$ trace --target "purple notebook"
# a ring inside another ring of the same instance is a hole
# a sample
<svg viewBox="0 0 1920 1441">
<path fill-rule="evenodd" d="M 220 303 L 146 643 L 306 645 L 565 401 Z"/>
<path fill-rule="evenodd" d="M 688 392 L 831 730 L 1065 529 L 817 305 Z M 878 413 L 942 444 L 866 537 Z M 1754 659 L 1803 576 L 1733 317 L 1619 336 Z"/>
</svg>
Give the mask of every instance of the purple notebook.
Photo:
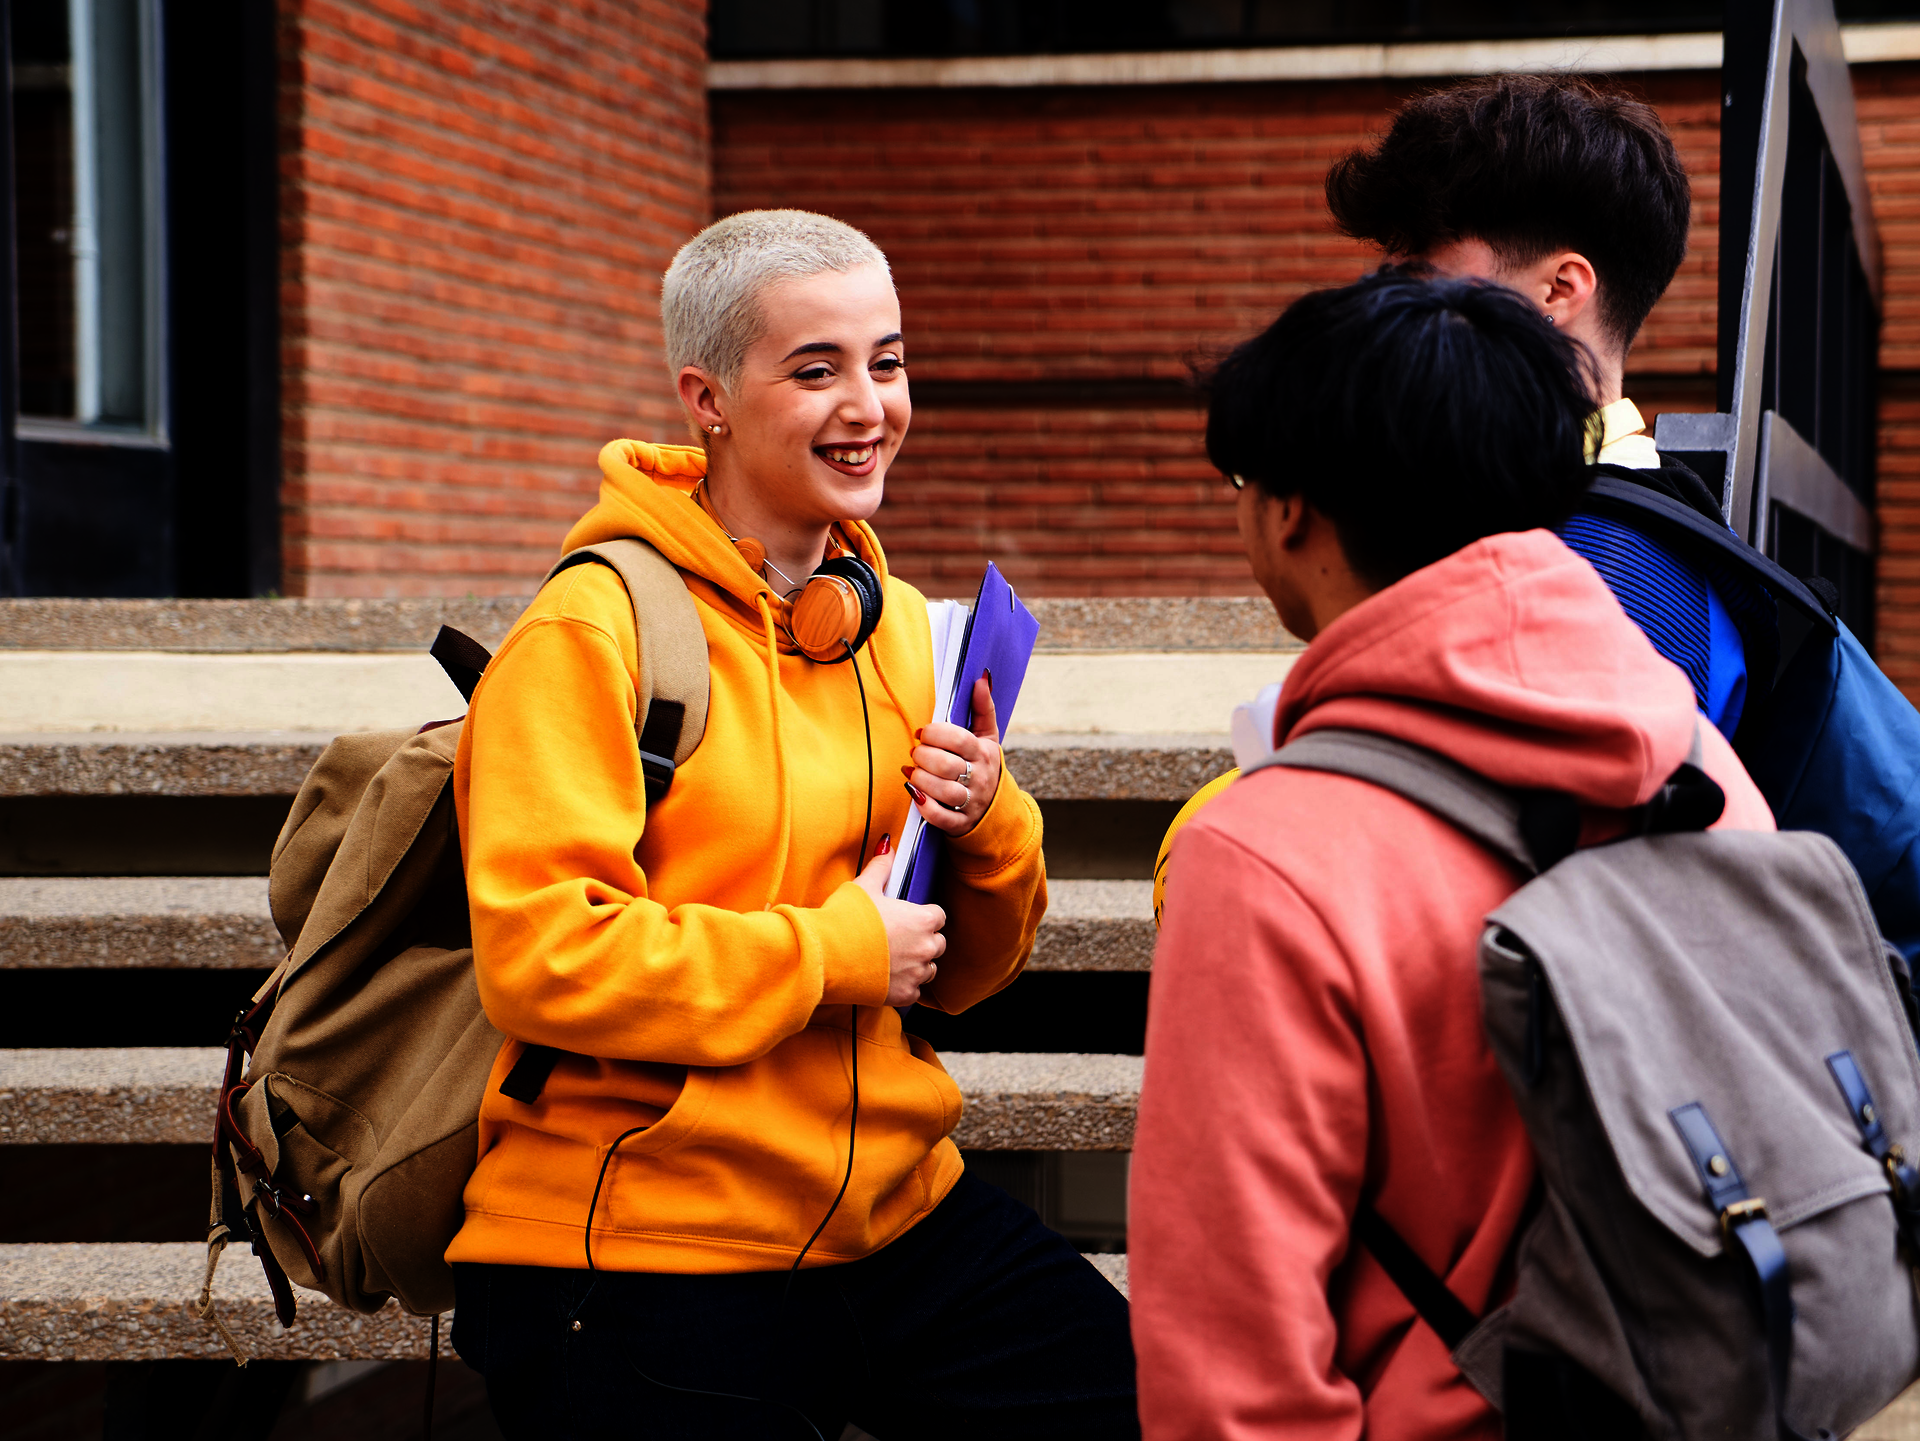
<svg viewBox="0 0 1920 1441">
<path fill-rule="evenodd" d="M 961 650 L 949 722 L 971 729 L 973 686 L 984 672 L 990 672 L 995 715 L 1003 739 L 1006 734 L 1039 631 L 1039 623 L 994 565 L 989 562 L 970 616 Z M 923 905 L 931 900 L 946 835 L 931 826 L 921 826 L 911 854 L 904 862 L 911 868 L 900 897 Z"/>
</svg>

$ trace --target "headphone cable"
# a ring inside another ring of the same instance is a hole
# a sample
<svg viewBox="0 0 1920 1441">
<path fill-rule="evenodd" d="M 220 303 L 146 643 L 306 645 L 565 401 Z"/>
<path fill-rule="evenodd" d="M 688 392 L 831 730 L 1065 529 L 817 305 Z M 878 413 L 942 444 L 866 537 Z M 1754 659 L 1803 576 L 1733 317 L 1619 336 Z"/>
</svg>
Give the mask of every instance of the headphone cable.
<svg viewBox="0 0 1920 1441">
<path fill-rule="evenodd" d="M 859 1103 L 858 1062 L 858 1005 L 850 1006 L 850 1075 L 852 1092 L 847 1165 L 837 1195 L 788 1270 L 774 1319 L 784 1312 L 794 1278 L 807 1255 L 841 1205 L 853 1175 Z M 850 643 L 844 641 L 861 699 L 867 762 L 867 801 L 856 874 L 865 866 L 870 838 L 874 786 L 871 720 L 857 657 Z M 825 1440 L 810 1418 L 796 1406 L 768 1398 L 679 1386 L 657 1380 L 629 1360 L 628 1365 L 644 1380 L 657 1387 L 678 1393 L 777 1406 L 792 1412 L 820 1439 Z M 602 1162 L 591 1198 L 584 1233 L 585 1257 L 589 1273 L 596 1273 L 591 1244 L 592 1222 L 608 1169 L 618 1148 L 628 1139 L 650 1128 L 651 1123 L 626 1130 L 614 1140 Z M 594 1281 L 573 1308 L 569 1319 L 576 1318 L 598 1281 Z"/>
<path fill-rule="evenodd" d="M 781 1300 L 783 1311 L 794 1278 L 806 1256 L 835 1214 L 849 1188 L 854 1164 L 859 1098 L 858 1067 L 858 1005 L 850 1006 L 850 1064 L 852 1099 L 849 1129 L 849 1153 L 845 1172 L 838 1192 L 822 1219 L 798 1254 L 788 1273 Z M 867 763 L 867 804 L 861 847 L 856 867 L 856 873 L 866 865 L 872 815 L 873 779 L 873 755 L 870 717 L 857 657 L 851 645 L 843 639 L 859 691 L 866 737 Z"/>
</svg>

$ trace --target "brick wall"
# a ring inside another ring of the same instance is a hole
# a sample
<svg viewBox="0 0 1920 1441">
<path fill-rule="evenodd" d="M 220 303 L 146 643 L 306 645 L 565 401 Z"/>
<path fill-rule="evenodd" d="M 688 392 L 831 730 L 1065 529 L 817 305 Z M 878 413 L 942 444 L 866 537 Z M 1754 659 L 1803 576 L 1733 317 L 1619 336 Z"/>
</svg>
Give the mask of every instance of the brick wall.
<svg viewBox="0 0 1920 1441">
<path fill-rule="evenodd" d="M 1006 91 L 718 93 L 713 97 L 715 213 L 785 204 L 831 212 L 867 230 L 889 253 L 903 298 L 915 392 L 915 429 L 895 468 L 879 523 L 893 563 L 935 594 L 969 592 L 984 553 L 1033 594 L 1246 593 L 1253 588 L 1235 537 L 1228 494 L 1199 451 L 1202 417 L 1181 387 L 1191 358 L 1247 336 L 1305 290 L 1354 278 L 1374 257 L 1332 231 L 1321 186 L 1331 160 L 1374 133 L 1412 86 L 1346 83 Z M 1633 358 L 1662 408 L 1710 409 L 1715 297 L 1717 92 L 1711 75 L 1648 76 L 1642 87 L 1668 120 L 1697 179 L 1694 248 Z"/>
<path fill-rule="evenodd" d="M 900 284 L 911 349 L 917 415 L 879 522 L 895 564 L 935 594 L 964 593 L 985 553 L 1036 594 L 1244 593 L 1252 588 L 1235 540 L 1226 492 L 1199 456 L 1200 415 L 1177 392 L 1188 358 L 1249 334 L 1305 289 L 1353 278 L 1373 257 L 1331 231 L 1320 186 L 1330 161 L 1377 130 L 1414 85 L 1343 83 L 1189 87 L 784 95 L 724 92 L 713 96 L 715 213 L 784 203 L 829 211 L 865 228 L 889 251 Z M 1920 697 L 1920 66 L 1883 64 L 1855 72 L 1863 139 L 1886 260 L 1878 645 L 1889 672 Z M 1719 184 L 1717 77 L 1693 72 L 1630 78 L 1667 120 L 1694 179 L 1694 222 L 1689 255 L 1630 358 L 1629 388 L 1647 412 L 1712 409 Z"/>
<path fill-rule="evenodd" d="M 1181 385 L 1190 359 L 1252 332 L 1304 289 L 1353 277 L 1372 257 L 1330 231 L 1319 186 L 1330 160 L 1374 132 L 1413 86 L 1363 83 L 1010 91 L 721 93 L 702 104 L 703 8 L 683 0 L 282 0 L 286 587 L 293 595 L 522 593 L 594 491 L 596 446 L 617 433 L 678 439 L 681 423 L 658 365 L 657 282 L 672 249 L 713 212 L 791 204 L 838 214 L 870 231 L 895 261 L 911 340 L 917 420 L 879 520 L 897 566 L 935 594 L 965 593 L 988 555 L 1033 594 L 1246 593 L 1226 492 L 1200 456 L 1200 413 Z M 1889 671 L 1920 695 L 1920 65 L 1886 65 L 1855 72 L 1863 138 L 1887 259 L 1879 645 Z M 1629 364 L 1646 410 L 1710 408 L 1717 212 L 1717 84 L 1707 73 L 1639 77 L 1674 131 L 1696 183 L 1693 247 Z"/>
<path fill-rule="evenodd" d="M 597 447 L 615 435 L 674 433 L 679 423 L 659 361 L 658 281 L 675 248 L 709 217 L 702 0 L 281 0 L 285 590 L 293 595 L 523 594 L 548 564 L 567 525 L 593 498 Z"/>
<path fill-rule="evenodd" d="M 1856 101 L 1883 253 L 1883 327 L 1877 506 L 1880 544 L 1875 637 L 1876 659 L 1909 696 L 1920 704 L 1920 64 L 1861 67 L 1854 72 Z"/>
</svg>

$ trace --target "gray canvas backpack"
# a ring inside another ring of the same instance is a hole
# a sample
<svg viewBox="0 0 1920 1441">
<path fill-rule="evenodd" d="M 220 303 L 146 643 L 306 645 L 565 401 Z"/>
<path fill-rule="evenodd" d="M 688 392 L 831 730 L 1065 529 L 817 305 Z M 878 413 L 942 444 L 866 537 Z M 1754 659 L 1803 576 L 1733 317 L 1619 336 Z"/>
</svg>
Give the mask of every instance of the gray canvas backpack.
<svg viewBox="0 0 1920 1441">
<path fill-rule="evenodd" d="M 1502 1413 L 1508 1438 L 1796 1438 L 1842 1436 L 1879 1411 L 1920 1374 L 1920 1314 L 1914 1269 L 1920 1237 L 1920 1077 L 1904 963 L 1880 937 L 1858 879 L 1837 845 L 1815 832 L 1705 831 L 1724 809 L 1723 792 L 1693 764 L 1684 765 L 1639 816 L 1636 835 L 1575 851 L 1580 814 L 1569 796 L 1508 792 L 1429 750 L 1367 732 L 1320 730 L 1288 745 L 1258 764 L 1332 772 L 1366 780 L 1426 807 L 1509 860 L 1530 879 L 1489 917 L 1478 955 L 1486 1033 L 1536 1149 L 1542 1185 L 1516 1242 L 1512 1296 L 1478 1319 L 1365 1201 L 1353 1230 L 1445 1342 L 1466 1378 Z"/>
<path fill-rule="evenodd" d="M 436 1315 L 453 1305 L 453 1280 L 443 1255 L 463 1220 L 462 1192 L 477 1162 L 478 1106 L 504 1039 L 483 1014 L 474 972 L 465 883 L 450 785 L 462 720 L 408 730 L 342 735 L 327 746 L 301 787 L 271 856 L 269 903 L 289 953 L 234 1022 L 214 1128 L 214 1174 L 206 1278 L 197 1306 L 244 1363 L 244 1349 L 215 1314 L 210 1287 L 220 1251 L 232 1239 L 250 1239 L 263 1265 L 283 1327 L 296 1321 L 292 1280 L 358 1312 L 376 1311 L 392 1296 L 414 1315 Z M 627 538 L 570 552 L 549 574 L 594 561 L 618 572 L 633 604 L 640 659 L 635 725 L 650 806 L 704 736 L 709 698 L 708 652 L 696 605 L 679 572 L 648 544 Z M 477 642 L 443 627 L 433 652 L 469 699 L 490 657 Z M 561 1053 L 527 1045 L 499 1089 L 518 1100 L 535 1101 Z"/>
</svg>

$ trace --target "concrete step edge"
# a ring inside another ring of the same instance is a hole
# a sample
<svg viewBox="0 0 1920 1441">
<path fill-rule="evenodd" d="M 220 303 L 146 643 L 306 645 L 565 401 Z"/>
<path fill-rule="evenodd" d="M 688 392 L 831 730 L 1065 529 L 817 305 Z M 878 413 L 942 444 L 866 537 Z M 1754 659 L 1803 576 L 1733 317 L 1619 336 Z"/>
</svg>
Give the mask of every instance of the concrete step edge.
<svg viewBox="0 0 1920 1441">
<path fill-rule="evenodd" d="M 219 969 L 272 967 L 285 951 L 268 909 L 265 877 L 162 877 L 0 878 L 0 970 L 57 968 L 120 969 Z M 1048 909 L 1027 968 L 1036 971 L 1114 971 L 1150 969 L 1154 939 L 1150 881 L 1050 880 Z"/>
<path fill-rule="evenodd" d="M 292 796 L 331 737 L 323 733 L 290 732 L 58 733 L 0 735 L 0 796 Z M 1182 800 L 1234 764 L 1225 735 L 1199 734 L 1134 735 L 1081 733 L 1009 737 L 1008 764 L 1027 792 L 1043 800 Z"/>
<path fill-rule="evenodd" d="M 190 1243 L 56 1243 L 0 1245 L 0 1360 L 143 1360 L 185 1358 L 223 1359 L 230 1354 L 212 1326 L 195 1313 L 207 1249 Z M 430 1323 L 402 1312 L 395 1301 L 369 1316 L 347 1311 L 318 1293 L 296 1290 L 298 1317 L 291 1330 L 279 1326 L 259 1263 L 244 1246 L 235 1245 L 221 1259 L 213 1292 L 218 1315 L 254 1357 L 286 1360 L 364 1360 L 425 1359 Z M 1125 1294 L 1129 1275 L 1123 1253 L 1086 1257 Z"/>
<path fill-rule="evenodd" d="M 531 595 L 470 598 L 217 600 L 90 600 L 35 598 L 0 600 L 0 650 L 154 650 L 201 653 L 425 651 L 442 624 L 451 625 L 494 649 L 531 599 Z M 1262 597 L 1169 597 L 1029 598 L 1045 648 L 1085 650 L 1281 650 L 1300 646 L 1278 623 L 1270 604 Z"/>
<path fill-rule="evenodd" d="M 50 736 L 154 732 L 291 731 L 332 732 L 397 728 L 459 713 L 464 703 L 440 667 L 422 652 L 292 652 L 241 654 L 186 654 L 162 651 L 32 651 L 0 648 L 0 733 Z M 1027 670 L 1011 734 L 1063 734 L 1106 729 L 1120 716 L 1133 731 L 1225 733 L 1233 707 L 1285 675 L 1298 653 L 1289 651 L 1096 651 L 1037 652 Z"/>
<path fill-rule="evenodd" d="M 201 1144 L 207 1141 L 225 1053 L 217 1048 L 0 1049 L 0 1146 L 35 1144 Z M 955 1053 L 940 1058 L 965 1097 L 965 1111 L 952 1139 L 962 1150 L 1118 1151 L 1131 1148 L 1143 1061 L 1136 1056 L 1071 1053 Z"/>
</svg>

